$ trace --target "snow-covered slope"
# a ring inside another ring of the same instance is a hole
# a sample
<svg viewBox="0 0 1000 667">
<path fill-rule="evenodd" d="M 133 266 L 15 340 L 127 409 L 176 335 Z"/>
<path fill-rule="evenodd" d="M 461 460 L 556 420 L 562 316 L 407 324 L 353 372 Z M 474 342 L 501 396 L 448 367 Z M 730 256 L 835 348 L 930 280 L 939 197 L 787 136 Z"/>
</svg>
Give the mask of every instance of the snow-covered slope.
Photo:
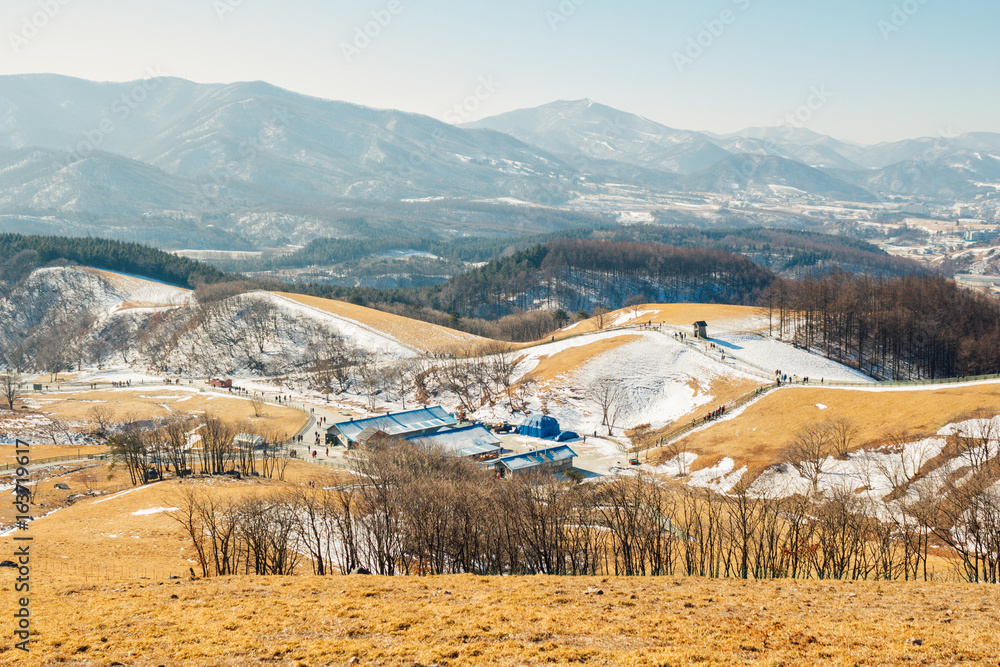
<svg viewBox="0 0 1000 667">
<path fill-rule="evenodd" d="M 766 370 L 780 371 L 784 374 L 799 379 L 809 377 L 811 382 L 831 381 L 840 382 L 875 382 L 870 377 L 854 369 L 778 340 L 753 334 L 720 334 L 712 338 L 718 350 L 724 351 L 727 355 L 749 362 Z"/>
<path fill-rule="evenodd" d="M 720 389 L 729 390 L 743 388 L 748 391 L 763 382 L 697 352 L 665 333 L 650 331 L 610 331 L 536 346 L 522 355 L 515 370 L 519 381 L 531 380 L 535 387 L 529 404 L 534 412 L 542 410 L 557 418 L 564 429 L 581 433 L 608 432 L 602 425 L 603 413 L 593 389 L 603 381 L 611 381 L 620 389 L 613 430 L 616 437 L 640 424 L 648 424 L 655 429 L 670 424 L 712 402 Z M 491 408 L 485 408 L 477 415 L 484 419 L 519 419 L 499 404 Z"/>
<path fill-rule="evenodd" d="M 140 278 L 94 269 L 74 267 L 50 267 L 36 270 L 0 300 L 0 313 L 8 325 L 7 330 L 25 330 L 41 324 L 54 315 L 85 312 L 101 320 L 122 309 L 140 306 L 154 308 L 172 307 L 187 302 L 190 291 Z"/>
</svg>

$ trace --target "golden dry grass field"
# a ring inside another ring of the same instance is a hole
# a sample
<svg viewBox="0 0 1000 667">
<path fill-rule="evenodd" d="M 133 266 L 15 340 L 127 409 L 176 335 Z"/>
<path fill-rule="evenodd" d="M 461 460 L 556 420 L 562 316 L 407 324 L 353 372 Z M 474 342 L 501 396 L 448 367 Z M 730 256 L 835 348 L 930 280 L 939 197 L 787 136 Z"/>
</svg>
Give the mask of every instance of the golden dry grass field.
<svg viewBox="0 0 1000 667">
<path fill-rule="evenodd" d="M 645 304 L 634 308 L 625 308 L 605 314 L 605 328 L 612 328 L 612 324 L 618 322 L 617 326 L 648 323 L 662 323 L 690 330 L 694 322 L 703 320 L 709 322 L 709 335 L 718 330 L 733 331 L 758 331 L 767 329 L 768 309 L 742 306 L 680 303 L 682 304 Z M 567 327 L 555 333 L 555 340 L 598 331 L 598 318 L 594 317 Z M 635 311 L 642 314 L 638 317 L 634 317 Z"/>
<path fill-rule="evenodd" d="M 157 579 L 86 581 L 75 575 L 38 572 L 33 587 L 31 607 L 34 636 L 29 657 L 14 649 L 9 638 L 0 648 L 0 665 L 345 665 L 486 665 L 577 664 L 606 665 L 997 665 L 1000 654 L 1000 593 L 996 587 L 953 584 L 851 583 L 794 580 L 759 582 L 670 578 L 441 577 L 437 578 L 325 577 L 224 578 L 215 580 Z M 4 608 L 11 608 L 12 572 L 0 572 Z"/>
<path fill-rule="evenodd" d="M 935 435 L 945 425 L 961 420 L 975 410 L 983 409 L 995 415 L 1000 409 L 1000 383 L 982 383 L 934 389 L 908 389 L 869 391 L 843 388 L 788 387 L 767 394 L 735 418 L 714 424 L 685 438 L 685 446 L 700 457 L 694 468 L 700 468 L 721 456 L 727 456 L 754 469 L 781 461 L 783 449 L 800 429 L 812 423 L 842 417 L 852 420 L 859 429 L 854 443 L 858 447 L 880 442 L 893 433 L 905 433 L 911 441 Z"/>
<path fill-rule="evenodd" d="M 358 322 L 387 335 L 405 344 L 423 351 L 433 353 L 443 353 L 466 347 L 484 345 L 490 341 L 474 335 L 425 322 L 411 319 L 349 303 L 304 295 L 289 293 L 277 293 L 278 296 L 327 313 Z"/>
<path fill-rule="evenodd" d="M 220 499 L 228 496 L 264 492 L 288 486 L 280 482 L 251 478 L 237 481 L 226 478 L 198 478 L 182 483 L 174 480 L 137 487 L 131 485 L 127 472 L 120 466 L 113 468 L 106 462 L 85 463 L 69 463 L 47 468 L 36 489 L 32 514 L 37 517 L 53 512 L 31 524 L 32 532 L 45 544 L 41 557 L 51 567 L 59 568 L 82 557 L 91 562 L 107 563 L 110 557 L 119 566 L 137 567 L 143 565 L 168 575 L 185 572 L 190 564 L 181 550 L 184 545 L 176 525 L 166 513 L 134 514 L 148 509 L 177 507 L 180 503 L 183 490 L 190 488 L 206 489 Z M 291 460 L 285 471 L 285 483 L 304 485 L 312 480 L 320 487 L 338 480 L 338 470 Z M 10 503 L 0 506 L 0 525 L 13 526 L 15 510 Z M 100 493 L 95 497 L 69 500 L 70 496 L 90 492 Z M 10 550 L 12 543 L 9 537 L 0 537 L 5 552 Z M 57 483 L 66 484 L 70 490 L 55 489 Z"/>
<path fill-rule="evenodd" d="M 764 384 L 758 380 L 747 379 L 732 377 L 718 376 L 712 379 L 708 386 L 703 386 L 701 382 L 694 380 L 690 383 L 693 390 L 706 394 L 712 397 L 710 402 L 695 409 L 667 426 L 666 430 L 687 423 L 692 419 L 706 414 L 715 410 L 722 406 L 727 405 L 753 391 Z"/>
<path fill-rule="evenodd" d="M 260 418 L 255 417 L 251 400 L 214 392 L 200 392 L 188 386 L 170 387 L 159 385 L 142 385 L 121 389 L 99 389 L 90 391 L 60 392 L 27 395 L 24 399 L 40 413 L 71 422 L 90 422 L 95 407 L 109 410 L 112 420 L 140 420 L 166 416 L 172 413 L 215 414 L 232 421 L 251 420 L 263 427 L 273 428 L 285 438 L 297 432 L 308 420 L 308 416 L 292 408 L 265 404 Z"/>
<path fill-rule="evenodd" d="M 481 665 L 572 664 L 617 665 L 815 665 L 1000 664 L 1000 588 L 953 583 L 851 583 L 808 580 L 750 581 L 662 577 L 657 578 L 483 577 L 394 578 L 341 576 L 249 577 L 191 580 L 187 568 L 195 567 L 189 543 L 167 510 L 180 505 L 184 488 L 209 490 L 220 499 L 282 488 L 281 484 L 260 480 L 197 479 L 163 482 L 131 490 L 120 473 L 89 482 L 112 493 L 79 501 L 33 523 L 31 612 L 34 632 L 29 656 L 14 648 L 8 631 L 0 645 L 0 665 L 341 665 L 356 657 L 358 665 Z M 285 472 L 289 483 L 332 483 L 337 472 L 294 461 Z M 0 610 L 15 609 L 14 571 L 0 567 Z M 62 478 L 75 491 L 87 482 L 79 470 Z M 1 537 L 0 550 L 13 553 L 11 537 Z"/>
</svg>

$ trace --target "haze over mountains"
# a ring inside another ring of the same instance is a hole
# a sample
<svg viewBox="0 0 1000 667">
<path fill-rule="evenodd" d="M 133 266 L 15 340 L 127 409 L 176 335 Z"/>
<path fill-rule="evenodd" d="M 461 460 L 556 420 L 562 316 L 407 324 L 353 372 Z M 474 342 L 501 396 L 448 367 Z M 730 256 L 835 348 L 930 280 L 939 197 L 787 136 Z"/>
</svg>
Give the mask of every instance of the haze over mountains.
<svg viewBox="0 0 1000 667">
<path fill-rule="evenodd" d="M 18 225 L 65 232 L 131 219 L 183 221 L 201 229 L 222 218 L 228 231 L 261 235 L 345 233 L 335 222 L 343 213 L 383 204 L 417 210 L 428 201 L 492 202 L 501 205 L 522 202 L 561 208 L 581 194 L 601 195 L 621 183 L 654 193 L 713 193 L 753 197 L 779 185 L 826 199 L 869 202 L 894 194 L 952 201 L 997 191 L 1000 180 L 1000 134 L 982 133 L 860 146 L 793 127 L 751 128 L 731 136 L 680 130 L 588 100 L 555 102 L 456 127 L 422 115 L 312 98 L 263 83 L 203 84 L 163 76 L 130 83 L 101 83 L 54 75 L 0 76 L 0 211 L 3 229 Z M 554 227 L 547 220 L 535 219 L 521 225 L 542 232 Z"/>
</svg>

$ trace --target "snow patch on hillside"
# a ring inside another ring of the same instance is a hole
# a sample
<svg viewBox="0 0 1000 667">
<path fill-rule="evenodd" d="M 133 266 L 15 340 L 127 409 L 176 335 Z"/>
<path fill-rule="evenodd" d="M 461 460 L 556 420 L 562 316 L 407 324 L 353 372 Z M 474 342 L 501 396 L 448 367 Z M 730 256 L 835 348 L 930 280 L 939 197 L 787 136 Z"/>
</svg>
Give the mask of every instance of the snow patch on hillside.
<svg viewBox="0 0 1000 667">
<path fill-rule="evenodd" d="M 656 332 L 616 331 L 549 343 L 530 349 L 517 365 L 516 374 L 520 379 L 537 368 L 542 360 L 595 342 L 627 336 L 636 338 L 609 350 L 599 352 L 579 365 L 560 374 L 546 386 L 538 388 L 528 402 L 533 413 L 541 411 L 544 402 L 546 412 L 558 420 L 562 429 L 589 435 L 607 435 L 607 427 L 601 425 L 603 415 L 600 405 L 589 392 L 602 379 L 613 378 L 622 391 L 621 409 L 614 423 L 613 436 L 628 445 L 624 432 L 641 424 L 650 424 L 653 429 L 672 423 L 712 401 L 711 387 L 714 381 L 756 380 L 697 352 L 670 336 Z M 523 417 L 511 414 L 504 403 L 479 410 L 474 417 L 489 421 L 505 419 L 519 424 Z M 621 451 L 587 452 L 612 464 L 611 458 L 621 458 Z M 573 449 L 586 446 L 582 443 L 572 443 Z"/>
<path fill-rule="evenodd" d="M 734 460 L 726 457 L 714 466 L 692 472 L 688 484 L 693 487 L 706 488 L 719 493 L 728 493 L 738 484 L 743 475 L 748 471 L 746 466 L 736 469 Z"/>
<path fill-rule="evenodd" d="M 183 304 L 191 298 L 193 292 L 165 283 L 127 274 L 101 270 L 83 269 L 98 276 L 122 295 L 123 301 L 140 303 L 146 305 L 174 306 Z"/>
<path fill-rule="evenodd" d="M 781 370 L 783 374 L 800 378 L 809 377 L 811 382 L 819 383 L 822 379 L 841 382 L 874 383 L 873 379 L 859 371 L 781 341 L 752 334 L 722 334 L 714 337 L 712 341 L 727 354 L 766 369 Z"/>
</svg>

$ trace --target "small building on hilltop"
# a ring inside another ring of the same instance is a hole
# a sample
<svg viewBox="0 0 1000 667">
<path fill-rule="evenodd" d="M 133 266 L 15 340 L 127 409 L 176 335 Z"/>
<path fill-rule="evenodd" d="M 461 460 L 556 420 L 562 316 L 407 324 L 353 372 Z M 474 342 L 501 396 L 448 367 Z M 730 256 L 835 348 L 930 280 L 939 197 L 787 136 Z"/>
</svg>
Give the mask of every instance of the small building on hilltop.
<svg viewBox="0 0 1000 667">
<path fill-rule="evenodd" d="M 694 323 L 693 328 L 693 336 L 697 338 L 706 339 L 708 338 L 707 326 L 708 326 L 707 322 L 703 321 L 699 321 Z"/>
<path fill-rule="evenodd" d="M 440 449 L 450 456 L 471 459 L 477 461 L 489 461 L 512 452 L 503 447 L 500 440 L 488 429 L 480 425 L 473 425 L 451 429 L 445 429 L 431 434 L 414 436 L 405 439 L 410 442 Z"/>
<path fill-rule="evenodd" d="M 513 454 L 501 457 L 494 462 L 494 468 L 498 477 L 505 478 L 529 472 L 539 472 L 551 474 L 569 471 L 573 466 L 573 461 L 577 454 L 568 445 L 558 445 L 551 447 L 535 450 L 519 454 Z"/>
<path fill-rule="evenodd" d="M 352 448 L 364 444 L 361 440 L 362 432 L 367 440 L 377 432 L 388 438 L 406 439 L 410 437 L 431 434 L 445 428 L 452 428 L 458 425 L 458 420 L 440 407 L 426 408 L 337 423 L 327 429 L 326 442 L 333 444 L 338 444 Z"/>
<path fill-rule="evenodd" d="M 533 437 L 545 439 L 554 438 L 560 434 L 560 427 L 558 422 L 555 418 L 545 415 L 534 415 L 525 420 L 517 429 L 518 434 Z"/>
</svg>

